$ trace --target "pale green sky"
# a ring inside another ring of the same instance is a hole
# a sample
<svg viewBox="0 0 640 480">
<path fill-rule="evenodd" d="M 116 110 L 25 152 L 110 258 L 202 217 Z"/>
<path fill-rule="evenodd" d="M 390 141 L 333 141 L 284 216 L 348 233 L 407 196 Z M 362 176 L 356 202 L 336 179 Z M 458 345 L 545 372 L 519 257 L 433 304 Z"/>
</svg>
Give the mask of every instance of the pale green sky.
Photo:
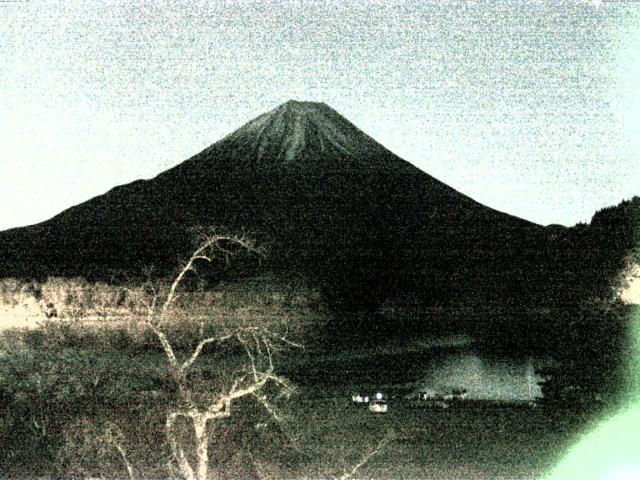
<svg viewBox="0 0 640 480">
<path fill-rule="evenodd" d="M 0 0 L 0 229 L 37 222 L 122 183 L 153 176 L 191 156 L 259 114 L 289 99 L 324 101 L 392 151 L 455 188 L 489 206 L 542 224 L 587 221 L 596 210 L 640 192 L 640 2 L 577 1 L 285 2 L 146 2 L 49 2 Z"/>
</svg>

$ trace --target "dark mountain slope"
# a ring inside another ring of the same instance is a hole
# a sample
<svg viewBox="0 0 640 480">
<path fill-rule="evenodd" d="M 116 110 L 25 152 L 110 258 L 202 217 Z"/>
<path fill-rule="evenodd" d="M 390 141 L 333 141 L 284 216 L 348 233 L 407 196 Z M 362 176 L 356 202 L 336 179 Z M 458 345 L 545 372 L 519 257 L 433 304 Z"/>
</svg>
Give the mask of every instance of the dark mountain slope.
<svg viewBox="0 0 640 480">
<path fill-rule="evenodd" d="M 324 104 L 290 101 L 262 115 L 190 159 L 152 179 L 124 185 L 66 211 L 44 223 L 0 233 L 0 249 L 4 256 L 4 274 L 17 276 L 62 275 L 104 276 L 108 271 L 121 270 L 134 274 L 150 264 L 159 272 L 169 272 L 192 245 L 189 227 L 201 225 L 248 231 L 272 248 L 269 268 L 306 274 L 322 283 L 338 300 L 372 305 L 398 293 L 415 292 L 415 296 L 438 304 L 465 293 L 484 298 L 519 297 L 535 279 L 541 241 L 547 238 L 544 228 L 483 206 L 432 177 L 391 153 Z"/>
</svg>

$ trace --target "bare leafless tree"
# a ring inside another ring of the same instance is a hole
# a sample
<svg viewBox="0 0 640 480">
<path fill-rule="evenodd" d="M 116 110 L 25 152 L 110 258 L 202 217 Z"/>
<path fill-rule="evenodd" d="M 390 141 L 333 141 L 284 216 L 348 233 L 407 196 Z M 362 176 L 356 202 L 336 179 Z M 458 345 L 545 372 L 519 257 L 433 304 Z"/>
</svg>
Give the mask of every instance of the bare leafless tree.
<svg viewBox="0 0 640 480">
<path fill-rule="evenodd" d="M 287 337 L 287 318 L 282 318 L 275 322 L 253 322 L 227 325 L 223 323 L 216 326 L 214 333 L 201 327 L 197 344 L 186 354 L 178 354 L 167 328 L 176 312 L 175 303 L 180 294 L 180 288 L 188 273 L 195 271 L 196 263 L 211 263 L 222 260 L 239 251 L 262 255 L 262 250 L 250 239 L 244 236 L 207 234 L 180 270 L 162 299 L 156 294 L 150 302 L 148 313 L 144 322 L 161 344 L 171 376 L 177 385 L 178 405 L 167 413 L 165 431 L 173 459 L 181 476 L 188 480 L 206 480 L 210 474 L 210 454 L 209 450 L 210 422 L 232 416 L 232 405 L 241 398 L 250 396 L 263 405 L 270 416 L 279 421 L 280 417 L 264 391 L 267 384 L 274 384 L 282 395 L 291 392 L 291 384 L 275 373 L 274 354 L 286 347 L 301 347 Z M 221 345 L 234 343 L 242 353 L 243 359 L 242 366 L 227 379 L 216 394 L 197 395 L 189 377 L 207 345 Z M 190 452 L 176 433 L 176 424 L 179 419 L 185 419 L 190 423 L 195 442 L 195 452 Z"/>
</svg>

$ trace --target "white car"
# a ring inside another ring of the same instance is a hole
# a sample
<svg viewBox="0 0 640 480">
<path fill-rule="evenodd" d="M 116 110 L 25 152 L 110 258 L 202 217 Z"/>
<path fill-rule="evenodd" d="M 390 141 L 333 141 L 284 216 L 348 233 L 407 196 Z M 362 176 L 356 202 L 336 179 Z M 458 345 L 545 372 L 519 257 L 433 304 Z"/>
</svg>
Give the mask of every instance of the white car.
<svg viewBox="0 0 640 480">
<path fill-rule="evenodd" d="M 375 401 L 369 405 L 369 410 L 373 413 L 387 413 L 388 409 L 388 405 L 386 402 L 380 401 Z"/>
</svg>

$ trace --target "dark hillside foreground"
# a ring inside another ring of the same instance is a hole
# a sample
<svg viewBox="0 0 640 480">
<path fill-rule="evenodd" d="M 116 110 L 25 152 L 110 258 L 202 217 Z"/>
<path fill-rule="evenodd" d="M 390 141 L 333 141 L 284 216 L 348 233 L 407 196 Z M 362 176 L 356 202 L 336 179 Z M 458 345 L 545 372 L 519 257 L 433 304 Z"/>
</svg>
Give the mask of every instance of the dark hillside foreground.
<svg viewBox="0 0 640 480">
<path fill-rule="evenodd" d="M 446 410 L 418 409 L 401 404 L 390 403 L 391 408 L 388 414 L 376 417 L 365 408 L 358 408 L 341 399 L 301 403 L 298 413 L 308 426 L 303 434 L 316 459 L 302 470 L 290 471 L 293 478 L 307 475 L 311 478 L 325 477 L 358 462 L 363 450 L 374 445 L 390 431 L 394 432 L 394 441 L 361 470 L 358 478 L 421 478 L 445 480 L 488 479 L 520 480 L 542 478 L 561 457 L 577 435 L 592 420 L 592 415 L 560 407 L 532 410 L 523 406 L 498 406 L 481 402 L 474 402 Z"/>
</svg>

